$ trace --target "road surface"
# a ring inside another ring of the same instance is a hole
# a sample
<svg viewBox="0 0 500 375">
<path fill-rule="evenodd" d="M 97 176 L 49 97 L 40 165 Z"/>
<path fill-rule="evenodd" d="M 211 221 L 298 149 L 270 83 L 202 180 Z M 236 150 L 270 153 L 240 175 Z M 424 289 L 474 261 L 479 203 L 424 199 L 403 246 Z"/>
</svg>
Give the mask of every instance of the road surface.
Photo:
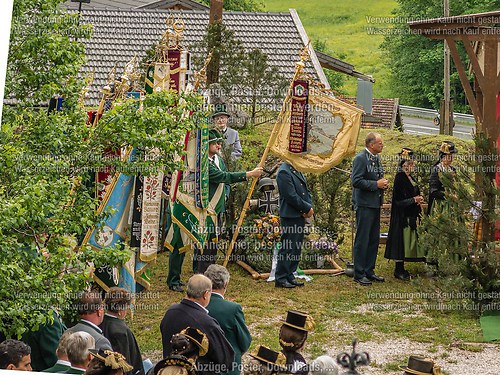
<svg viewBox="0 0 500 375">
<path fill-rule="evenodd" d="M 403 115 L 403 129 L 405 133 L 412 134 L 420 135 L 425 134 L 439 134 L 439 127 L 434 125 L 433 120 L 429 119 L 409 117 L 408 115 Z M 475 128 L 471 125 L 466 125 L 457 123 L 454 128 L 453 135 L 459 138 L 468 140 L 472 140 L 472 130 Z"/>
</svg>

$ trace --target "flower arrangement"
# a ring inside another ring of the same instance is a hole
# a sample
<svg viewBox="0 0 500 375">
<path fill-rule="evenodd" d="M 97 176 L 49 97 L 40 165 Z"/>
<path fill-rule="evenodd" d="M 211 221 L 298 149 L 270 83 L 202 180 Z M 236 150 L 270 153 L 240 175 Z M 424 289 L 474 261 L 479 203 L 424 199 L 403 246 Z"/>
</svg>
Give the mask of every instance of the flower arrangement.
<svg viewBox="0 0 500 375">
<path fill-rule="evenodd" d="M 256 248 L 263 249 L 267 249 L 272 251 L 275 247 L 276 243 L 280 242 L 280 224 L 279 217 L 271 214 L 267 214 L 267 215 L 254 219 L 254 227 L 252 231 L 248 236 L 255 241 Z"/>
<path fill-rule="evenodd" d="M 318 254 L 325 255 L 334 255 L 334 256 L 338 255 L 338 247 L 337 243 L 330 240 L 327 238 L 323 237 L 316 240 L 312 240 L 310 241 L 311 245 L 311 249 L 316 250 L 314 251 Z"/>
</svg>

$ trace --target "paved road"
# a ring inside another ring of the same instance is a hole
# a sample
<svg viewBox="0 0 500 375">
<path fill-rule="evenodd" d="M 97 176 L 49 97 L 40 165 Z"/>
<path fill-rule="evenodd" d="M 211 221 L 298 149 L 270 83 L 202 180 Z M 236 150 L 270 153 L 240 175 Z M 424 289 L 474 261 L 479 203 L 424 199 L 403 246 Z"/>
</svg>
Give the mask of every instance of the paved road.
<svg viewBox="0 0 500 375">
<path fill-rule="evenodd" d="M 435 126 L 431 119 L 415 118 L 404 115 L 403 118 L 403 128 L 405 133 L 414 134 L 439 134 L 439 127 Z M 471 125 L 456 124 L 454 130 L 453 135 L 459 138 L 470 140 L 472 139 L 472 133 L 473 126 Z"/>
</svg>

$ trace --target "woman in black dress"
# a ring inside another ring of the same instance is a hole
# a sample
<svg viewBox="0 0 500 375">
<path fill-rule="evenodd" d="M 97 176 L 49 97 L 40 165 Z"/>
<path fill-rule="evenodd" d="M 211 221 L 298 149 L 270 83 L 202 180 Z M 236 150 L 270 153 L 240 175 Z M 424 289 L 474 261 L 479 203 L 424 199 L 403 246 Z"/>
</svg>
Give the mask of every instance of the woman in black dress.
<svg viewBox="0 0 500 375">
<path fill-rule="evenodd" d="M 395 260 L 395 267 L 394 276 L 401 280 L 409 280 L 411 276 L 404 268 L 404 261 L 425 261 L 425 254 L 422 254 L 417 245 L 417 222 L 419 221 L 421 212 L 421 206 L 424 202 L 424 198 L 420 194 L 420 190 L 414 179 L 411 175 L 415 167 L 414 154 L 412 150 L 404 147 L 400 153 L 400 160 L 398 164 L 398 171 L 394 180 L 390 223 L 385 254 L 385 258 Z"/>
</svg>

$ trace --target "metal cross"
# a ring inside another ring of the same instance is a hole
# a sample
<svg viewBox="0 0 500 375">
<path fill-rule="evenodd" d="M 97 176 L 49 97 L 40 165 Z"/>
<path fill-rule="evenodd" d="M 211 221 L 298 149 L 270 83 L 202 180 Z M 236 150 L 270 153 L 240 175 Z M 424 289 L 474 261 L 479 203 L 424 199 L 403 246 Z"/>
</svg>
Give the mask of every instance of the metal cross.
<svg viewBox="0 0 500 375">
<path fill-rule="evenodd" d="M 273 197 L 272 191 L 264 191 L 264 197 L 258 199 L 258 207 L 259 209 L 263 209 L 266 213 L 273 213 L 273 211 L 277 210 L 279 206 L 279 200 L 277 197 Z"/>
</svg>

